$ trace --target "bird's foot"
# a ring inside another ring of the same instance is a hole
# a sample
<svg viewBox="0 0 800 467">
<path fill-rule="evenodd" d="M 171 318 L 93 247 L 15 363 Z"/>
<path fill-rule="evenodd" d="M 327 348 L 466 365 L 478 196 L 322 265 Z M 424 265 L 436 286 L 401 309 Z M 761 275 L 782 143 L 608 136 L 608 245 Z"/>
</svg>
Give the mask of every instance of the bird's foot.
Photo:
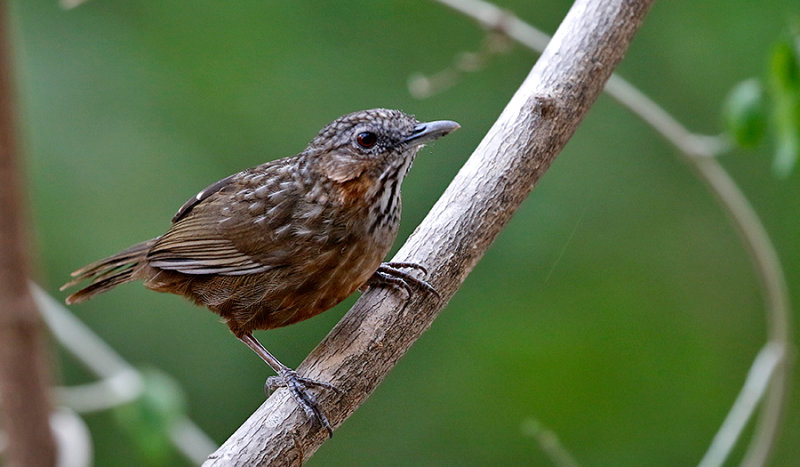
<svg viewBox="0 0 800 467">
<path fill-rule="evenodd" d="M 312 379 L 299 376 L 295 371 L 287 368 L 277 376 L 273 376 L 268 378 L 265 384 L 265 391 L 268 394 L 281 387 L 286 387 L 298 404 L 303 410 L 312 423 L 317 422 L 328 431 L 330 437 L 333 437 L 333 429 L 329 421 L 325 415 L 320 409 L 317 401 L 315 397 L 309 390 L 310 387 L 318 387 L 332 390 L 341 394 L 341 390 L 329 383 L 317 381 Z"/>
<path fill-rule="evenodd" d="M 434 295 L 438 298 L 442 298 L 437 290 L 427 282 L 417 278 L 401 269 L 415 269 L 421 271 L 425 276 L 428 270 L 423 266 L 416 263 L 402 262 L 387 262 L 381 264 L 371 278 L 367 281 L 366 286 L 390 286 L 404 290 L 409 298 L 412 294 L 414 286 Z"/>
</svg>

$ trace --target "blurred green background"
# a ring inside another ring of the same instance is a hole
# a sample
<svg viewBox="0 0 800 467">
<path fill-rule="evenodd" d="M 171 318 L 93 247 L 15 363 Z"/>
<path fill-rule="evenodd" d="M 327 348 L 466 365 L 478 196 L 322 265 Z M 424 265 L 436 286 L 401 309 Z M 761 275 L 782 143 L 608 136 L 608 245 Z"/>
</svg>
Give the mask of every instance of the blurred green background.
<svg viewBox="0 0 800 467">
<path fill-rule="evenodd" d="M 534 418 L 555 432 L 582 465 L 692 465 L 700 459 L 739 390 L 753 358 L 765 340 L 762 296 L 745 249 L 714 199 L 662 138 L 606 96 L 601 97 L 564 151 L 431 329 L 421 338 L 370 399 L 317 453 L 309 465 L 548 465 L 550 461 L 525 429 Z M 412 73 L 434 73 L 449 66 L 460 52 L 478 49 L 486 34 L 473 22 L 434 2 L 384 2 L 96 0 L 66 12 L 53 0 L 11 1 L 23 143 L 26 154 L 38 280 L 55 296 L 71 270 L 165 231 L 175 210 L 202 187 L 235 171 L 300 151 L 324 124 L 346 112 L 379 106 L 403 109 L 421 119 L 457 119 L 463 129 L 422 152 L 404 185 L 404 212 L 400 241 L 413 230 L 484 135 L 537 58 L 519 45 L 493 59 L 486 69 L 463 76 L 453 87 L 423 101 L 411 98 L 406 84 Z M 695 131 L 712 134 L 721 131 L 721 103 L 734 83 L 766 72 L 768 51 L 800 9 L 795 0 L 672 0 L 657 2 L 618 71 Z M 73 310 L 133 364 L 157 367 L 175 378 L 186 392 L 188 415 L 220 443 L 263 401 L 261 386 L 271 371 L 208 312 L 178 298 L 127 285 Z M 772 149 L 763 144 L 753 151 L 733 151 L 722 160 L 761 216 L 778 249 L 791 287 L 800 277 L 800 173 L 776 180 L 770 168 Z M 302 324 L 257 335 L 286 364 L 295 367 L 345 312 L 353 300 Z M 139 465 L 156 461 L 143 457 L 111 414 L 88 415 L 98 465 Z M 800 371 L 795 371 L 795 391 L 773 465 L 795 465 L 800 454 Z M 499 3 L 551 34 L 571 4 L 562 0 L 531 2 L 518 0 Z M 73 385 L 92 380 L 77 362 L 54 348 L 55 380 Z M 166 466 L 185 462 L 176 452 L 160 458 Z M 793 287 L 793 302 L 800 303 L 799 288 Z"/>
</svg>

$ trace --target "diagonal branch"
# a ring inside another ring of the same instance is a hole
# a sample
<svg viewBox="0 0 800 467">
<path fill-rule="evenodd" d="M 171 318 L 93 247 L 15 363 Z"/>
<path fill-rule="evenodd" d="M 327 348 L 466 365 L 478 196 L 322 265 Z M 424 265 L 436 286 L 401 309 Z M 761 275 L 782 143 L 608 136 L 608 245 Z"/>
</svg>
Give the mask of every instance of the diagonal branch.
<svg viewBox="0 0 800 467">
<path fill-rule="evenodd" d="M 567 142 L 598 95 L 641 24 L 652 0 L 577 0 L 567 15 L 544 53 L 491 129 L 422 223 L 397 254 L 393 261 L 420 263 L 432 271 L 428 279 L 441 293 L 442 301 L 420 293 L 405 304 L 402 295 L 388 290 L 368 290 L 299 368 L 298 372 L 304 376 L 335 384 L 342 392 L 322 391 L 317 394 L 332 424 L 338 426 L 359 407 L 412 344 L 431 324 Z M 204 465 L 297 465 L 312 455 L 327 438 L 327 433 L 316 426 L 312 426 L 286 390 L 282 389 L 272 395 Z"/>
<path fill-rule="evenodd" d="M 770 349 L 770 355 L 778 355 L 778 362 L 764 364 L 773 360 L 759 357 L 754 362 L 746 383 L 704 459 L 715 465 L 723 462 L 758 406 L 740 398 L 751 398 L 756 392 L 758 401 L 765 397 L 764 409 L 744 458 L 743 466 L 764 466 L 772 452 L 789 398 L 793 360 L 791 305 L 785 276 L 776 250 L 763 224 L 742 191 L 715 158 L 730 149 L 730 144 L 723 136 L 709 136 L 692 133 L 658 104 L 617 74 L 611 74 L 604 91 L 648 124 L 679 150 L 679 154 L 690 166 L 716 197 L 729 216 L 750 256 L 763 290 L 767 323 L 767 342 L 762 350 Z M 542 52 L 550 38 L 544 33 L 510 13 L 485 0 L 434 0 L 475 20 L 488 29 L 499 31 L 536 52 Z M 766 378 L 771 384 L 756 384 L 759 378 Z"/>
</svg>

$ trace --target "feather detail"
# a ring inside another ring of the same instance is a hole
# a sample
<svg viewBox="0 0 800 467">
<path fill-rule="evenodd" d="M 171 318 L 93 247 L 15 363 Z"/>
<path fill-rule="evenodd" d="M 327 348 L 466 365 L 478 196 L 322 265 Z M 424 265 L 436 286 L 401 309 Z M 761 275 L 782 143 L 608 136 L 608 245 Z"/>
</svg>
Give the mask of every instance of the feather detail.
<svg viewBox="0 0 800 467">
<path fill-rule="evenodd" d="M 73 280 L 63 285 L 60 290 L 64 290 L 86 280 L 91 280 L 90 285 L 69 296 L 66 300 L 67 304 L 79 303 L 89 299 L 98 294 L 106 291 L 120 284 L 134 280 L 133 275 L 137 266 L 139 266 L 145 258 L 148 250 L 156 239 L 137 244 L 110 257 L 97 261 L 71 273 Z"/>
<path fill-rule="evenodd" d="M 197 193 L 194 197 L 190 198 L 187 202 L 182 205 L 172 219 L 172 223 L 176 223 L 188 214 L 192 209 L 196 205 L 205 199 L 219 191 L 231 182 L 231 181 L 238 173 L 227 177 L 216 182 Z"/>
</svg>

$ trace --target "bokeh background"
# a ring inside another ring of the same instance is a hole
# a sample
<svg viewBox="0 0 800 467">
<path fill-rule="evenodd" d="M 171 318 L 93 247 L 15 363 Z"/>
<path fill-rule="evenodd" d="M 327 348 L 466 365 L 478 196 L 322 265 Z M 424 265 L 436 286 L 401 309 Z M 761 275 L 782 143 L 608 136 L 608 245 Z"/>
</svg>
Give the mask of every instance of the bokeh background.
<svg viewBox="0 0 800 467">
<path fill-rule="evenodd" d="M 548 465 L 549 461 L 529 431 L 535 420 L 554 431 L 567 449 L 584 465 L 691 465 L 699 460 L 728 410 L 766 333 L 761 293 L 747 255 L 724 213 L 669 144 L 607 96 L 602 96 L 528 200 L 429 331 L 416 344 L 362 408 L 317 453 L 309 465 Z M 401 240 L 413 230 L 488 129 L 538 57 L 518 45 L 492 59 L 485 69 L 462 76 L 452 87 L 423 101 L 410 96 L 406 82 L 415 73 L 431 74 L 448 67 L 461 52 L 479 49 L 486 33 L 470 20 L 434 2 L 211 0 L 93 0 L 71 11 L 61 10 L 55 0 L 11 1 L 20 109 L 38 280 L 54 295 L 73 269 L 164 231 L 176 209 L 202 187 L 235 171 L 300 151 L 324 124 L 346 112 L 379 106 L 402 109 L 423 119 L 454 119 L 463 129 L 422 152 L 405 183 Z M 657 2 L 618 71 L 698 133 L 721 132 L 720 105 L 735 82 L 765 74 L 769 49 L 800 11 L 795 0 L 674 0 Z M 263 401 L 262 385 L 270 371 L 211 314 L 180 299 L 129 285 L 72 310 L 136 366 L 155 367 L 172 376 L 185 393 L 187 414 L 220 443 Z M 733 151 L 722 160 L 761 216 L 781 255 L 795 303 L 800 303 L 800 173 L 778 180 L 770 169 L 772 148 L 765 144 L 752 151 Z M 173 451 L 145 457 L 118 416 L 106 412 L 87 416 L 99 465 L 181 464 L 186 462 Z M 257 335 L 284 363 L 295 367 L 346 311 L 351 301 L 302 324 Z M 571 4 L 566 0 L 504 0 L 499 4 L 552 34 Z M 800 456 L 800 372 L 795 372 L 795 391 L 773 465 L 792 465 Z M 54 346 L 53 367 L 57 383 L 74 384 L 93 380 L 80 364 Z"/>
</svg>

